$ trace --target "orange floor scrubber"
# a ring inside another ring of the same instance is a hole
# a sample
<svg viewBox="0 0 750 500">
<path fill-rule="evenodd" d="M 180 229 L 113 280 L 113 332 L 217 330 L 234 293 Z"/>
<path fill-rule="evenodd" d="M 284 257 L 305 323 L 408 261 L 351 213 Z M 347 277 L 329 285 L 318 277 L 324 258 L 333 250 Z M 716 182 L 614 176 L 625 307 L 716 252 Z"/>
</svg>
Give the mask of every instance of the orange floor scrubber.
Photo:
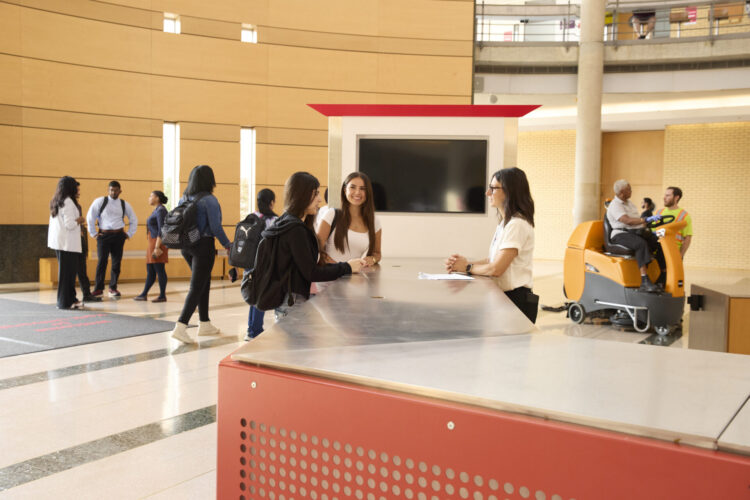
<svg viewBox="0 0 750 500">
<path fill-rule="evenodd" d="M 648 225 L 655 231 L 664 254 L 666 265 L 666 281 L 663 291 L 656 293 L 640 291 L 641 279 L 638 265 L 630 250 L 609 241 L 610 227 L 605 215 L 604 220 L 583 222 L 574 230 L 568 241 L 564 263 L 564 294 L 570 301 L 566 311 L 572 323 L 581 323 L 588 317 L 608 317 L 613 324 L 631 323 L 636 332 L 644 333 L 652 329 L 659 335 L 667 335 L 680 327 L 685 303 L 683 263 L 675 235 L 686 225 L 685 221 L 674 222 L 674 216 L 664 216 L 661 220 Z M 660 272 L 655 258 L 648 266 L 648 274 L 652 281 L 656 281 Z"/>
</svg>

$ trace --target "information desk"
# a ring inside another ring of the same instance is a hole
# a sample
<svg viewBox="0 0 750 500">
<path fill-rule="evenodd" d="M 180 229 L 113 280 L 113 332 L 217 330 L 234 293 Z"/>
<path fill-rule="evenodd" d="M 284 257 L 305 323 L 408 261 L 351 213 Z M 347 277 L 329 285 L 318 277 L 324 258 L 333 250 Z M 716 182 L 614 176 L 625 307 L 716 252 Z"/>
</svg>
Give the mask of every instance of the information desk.
<svg viewBox="0 0 750 500">
<path fill-rule="evenodd" d="M 750 459 L 741 443 L 748 437 L 741 430 L 725 442 L 720 439 L 750 397 L 750 357 L 577 338 L 549 332 L 539 333 L 489 278 L 469 282 L 417 280 L 418 271 L 441 272 L 438 261 L 388 261 L 372 273 L 340 279 L 315 298 L 292 310 L 289 316 L 223 361 L 219 369 L 218 444 L 218 498 L 440 498 L 747 498 L 750 485 Z"/>
</svg>

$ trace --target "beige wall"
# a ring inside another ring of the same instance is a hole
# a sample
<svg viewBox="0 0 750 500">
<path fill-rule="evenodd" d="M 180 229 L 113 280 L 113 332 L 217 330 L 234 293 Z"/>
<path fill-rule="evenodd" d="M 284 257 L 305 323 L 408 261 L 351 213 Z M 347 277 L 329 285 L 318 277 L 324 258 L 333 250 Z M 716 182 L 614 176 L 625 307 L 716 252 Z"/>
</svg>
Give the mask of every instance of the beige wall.
<svg viewBox="0 0 750 500">
<path fill-rule="evenodd" d="M 750 122 L 725 123 L 668 126 L 665 131 L 664 172 L 663 186 L 676 185 L 684 191 L 684 201 L 679 204 L 691 214 L 693 221 L 694 237 L 686 258 L 686 266 L 750 270 L 750 237 L 748 215 L 750 206 Z"/>
<path fill-rule="evenodd" d="M 629 181 L 632 189 L 631 201 L 640 209 L 643 197 L 650 197 L 658 207 L 662 196 L 662 188 L 664 153 L 664 131 L 639 131 L 637 132 L 626 132 L 604 133 L 602 137 L 601 182 L 601 214 L 604 214 L 603 204 L 604 200 L 613 198 L 614 194 L 613 185 L 616 180 L 625 179 Z"/>
<path fill-rule="evenodd" d="M 520 132 L 518 143 L 518 167 L 526 171 L 535 203 L 535 258 L 546 259 L 562 259 L 568 238 L 573 229 L 572 217 L 575 163 L 575 130 L 560 130 L 558 131 Z"/>
<path fill-rule="evenodd" d="M 73 175 L 82 183 L 82 204 L 87 207 L 96 196 L 103 195 L 110 178 L 121 180 L 124 198 L 132 203 L 143 224 L 150 210 L 146 202 L 149 191 L 162 185 L 162 122 L 172 121 L 181 123 L 181 179 L 184 183 L 192 166 L 206 162 L 214 167 L 227 230 L 239 219 L 239 127 L 257 128 L 257 189 L 271 187 L 280 199 L 283 182 L 294 171 L 304 169 L 316 174 L 326 186 L 327 119 L 305 105 L 309 103 L 471 103 L 473 2 L 469 1 L 325 0 L 292 0 L 160 1 L 132 0 L 57 2 L 0 2 L 0 150 L 5 161 L 0 162 L 0 178 L 9 195 L 0 199 L 0 224 L 46 224 L 48 200 L 60 175 Z M 162 33 L 163 11 L 181 15 L 182 35 Z M 258 26 L 258 45 L 239 42 L 241 23 Z M 138 236 L 127 249 L 142 248 L 146 243 Z"/>
</svg>

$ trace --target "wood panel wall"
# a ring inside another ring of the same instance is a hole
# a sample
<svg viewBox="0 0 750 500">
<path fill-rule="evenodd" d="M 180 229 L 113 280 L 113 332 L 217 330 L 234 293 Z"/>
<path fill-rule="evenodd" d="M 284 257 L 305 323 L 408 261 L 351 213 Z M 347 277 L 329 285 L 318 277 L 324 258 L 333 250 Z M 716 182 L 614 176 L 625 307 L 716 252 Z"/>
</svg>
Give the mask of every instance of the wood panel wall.
<svg viewBox="0 0 750 500">
<path fill-rule="evenodd" d="M 634 132 L 620 132 L 604 133 L 602 137 L 601 182 L 601 213 L 604 214 L 603 201 L 614 197 L 614 182 L 619 179 L 625 179 L 629 181 L 632 189 L 631 201 L 640 209 L 643 198 L 648 197 L 652 199 L 656 205 L 657 209 L 663 207 L 664 141 L 664 131 L 638 131 Z"/>
<path fill-rule="evenodd" d="M 283 181 L 296 170 L 309 170 L 327 185 L 327 119 L 307 107 L 307 103 L 417 103 L 467 104 L 471 102 L 473 1 L 402 0 L 225 0 L 213 3 L 200 0 L 65 0 L 8 0 L 0 3 L 0 178 L 7 196 L 0 198 L 0 224 L 47 224 L 49 200 L 60 175 L 72 175 L 81 182 L 83 207 L 105 193 L 108 180 L 117 179 L 123 184 L 123 197 L 132 203 L 143 225 L 151 210 L 146 201 L 150 191 L 162 187 L 162 123 L 168 121 L 181 123 L 181 179 L 184 184 L 193 165 L 211 164 L 219 182 L 216 189 L 229 235 L 239 217 L 239 138 L 241 126 L 257 128 L 257 189 L 272 188 L 281 202 Z M 180 15 L 182 34 L 162 33 L 163 12 Z M 258 26 L 258 44 L 239 42 L 242 23 Z M 143 229 L 127 249 L 144 248 Z"/>
</svg>

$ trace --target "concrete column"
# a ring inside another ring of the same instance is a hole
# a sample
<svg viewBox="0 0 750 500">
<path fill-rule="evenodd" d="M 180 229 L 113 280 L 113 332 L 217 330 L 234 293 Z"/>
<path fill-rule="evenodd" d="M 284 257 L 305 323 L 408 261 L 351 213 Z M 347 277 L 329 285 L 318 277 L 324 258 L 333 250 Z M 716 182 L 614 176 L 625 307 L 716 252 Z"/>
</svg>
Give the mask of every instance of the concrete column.
<svg viewBox="0 0 750 500">
<path fill-rule="evenodd" d="M 601 114 L 603 63 L 603 34 L 605 10 L 605 0 L 583 0 L 581 4 L 581 40 L 579 46 L 578 77 L 577 84 L 577 112 L 574 203 L 573 217 L 575 225 L 588 220 L 598 219 L 600 212 L 599 202 L 600 194 L 601 160 Z"/>
</svg>

